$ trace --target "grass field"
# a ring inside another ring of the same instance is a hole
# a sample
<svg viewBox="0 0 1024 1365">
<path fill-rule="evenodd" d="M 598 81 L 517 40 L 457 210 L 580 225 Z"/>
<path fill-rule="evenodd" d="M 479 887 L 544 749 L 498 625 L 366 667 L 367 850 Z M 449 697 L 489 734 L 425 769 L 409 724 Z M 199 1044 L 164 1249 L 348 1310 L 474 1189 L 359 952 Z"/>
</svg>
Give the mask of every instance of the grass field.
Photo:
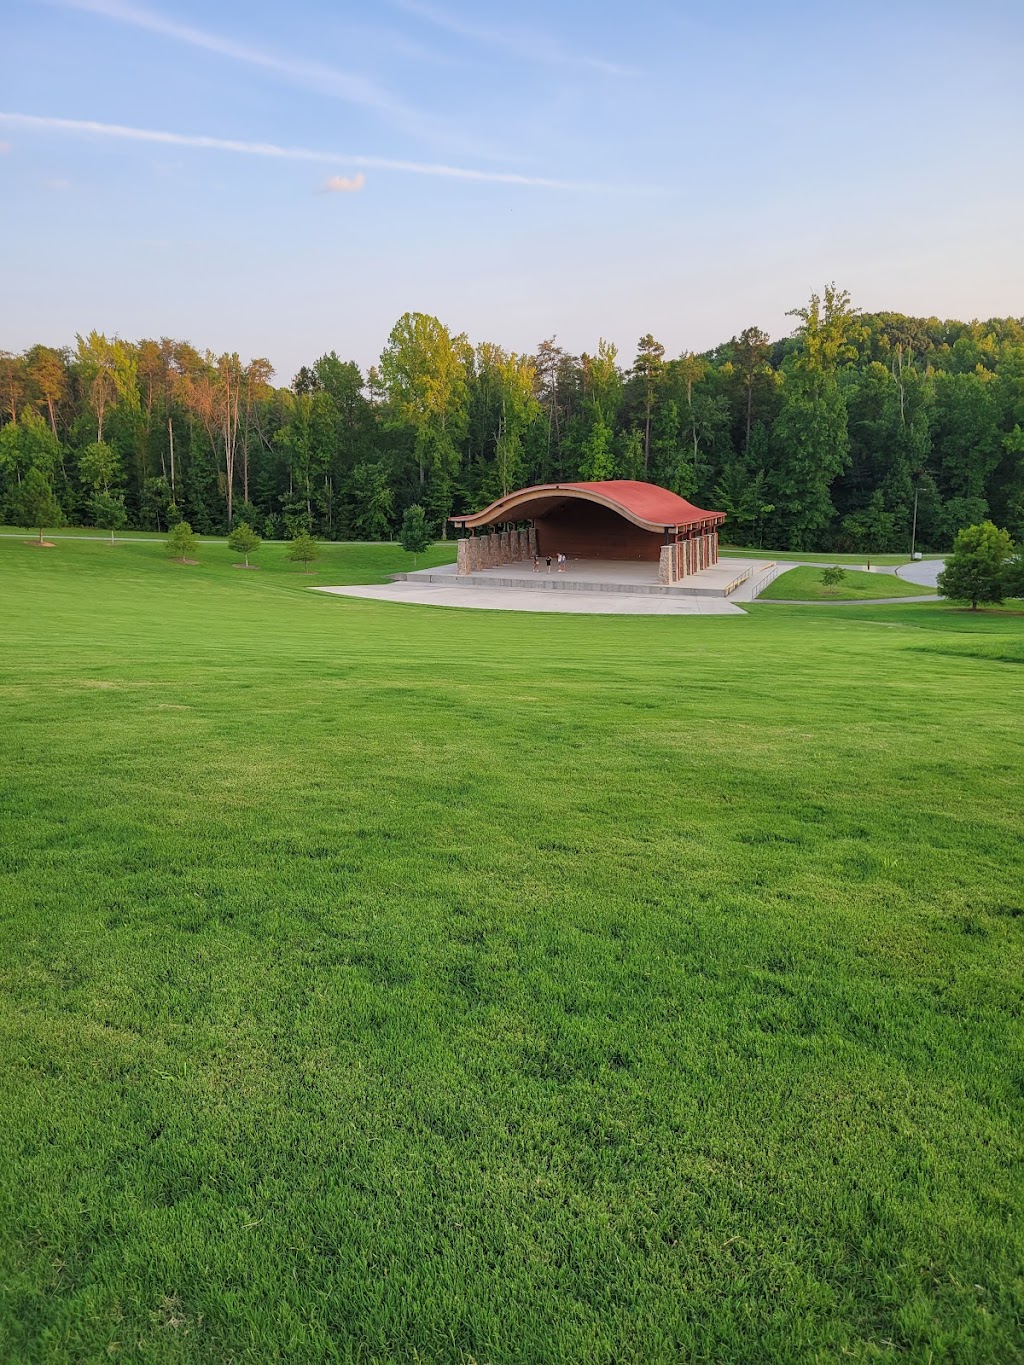
<svg viewBox="0 0 1024 1365">
<path fill-rule="evenodd" d="M 159 545 L 62 542 L 53 551 L 0 541 L 0 821 L 0 1114 L 0 1361 L 286 1362 L 1019 1361 L 1024 1353 L 1024 1056 L 1022 1052 L 1024 826 L 1024 616 L 931 605 L 755 607 L 744 618 L 555 616 L 415 608 L 307 593 L 310 582 L 378 579 L 407 561 L 397 548 L 331 546 L 314 580 L 265 546 L 258 574 L 235 571 L 227 547 L 205 547 L 195 569 L 166 562 Z"/>
<path fill-rule="evenodd" d="M 895 567 L 912 562 L 909 554 L 840 554 L 809 552 L 797 552 L 767 548 L 738 548 L 722 543 L 721 554 L 728 557 L 747 557 L 762 560 L 775 559 L 794 563 L 860 565 L 869 564 Z M 927 560 L 944 558 L 942 554 L 926 554 L 921 557 Z"/>
<path fill-rule="evenodd" d="M 827 587 L 822 583 L 822 568 L 809 566 L 795 568 L 782 573 L 767 586 L 759 596 L 766 600 L 835 601 L 849 601 L 934 595 L 935 589 L 906 581 L 893 574 L 867 572 L 848 569 L 842 582 L 834 587 Z"/>
</svg>

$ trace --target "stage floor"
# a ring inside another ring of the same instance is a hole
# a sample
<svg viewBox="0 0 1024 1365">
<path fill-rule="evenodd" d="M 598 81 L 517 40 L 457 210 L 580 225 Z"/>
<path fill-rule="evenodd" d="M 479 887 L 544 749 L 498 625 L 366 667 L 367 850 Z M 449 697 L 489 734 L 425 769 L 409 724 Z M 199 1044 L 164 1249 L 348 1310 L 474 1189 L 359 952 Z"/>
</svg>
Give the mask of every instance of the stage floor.
<svg viewBox="0 0 1024 1365">
<path fill-rule="evenodd" d="M 531 560 L 476 570 L 468 575 L 458 575 L 454 564 L 395 576 L 397 581 L 454 586 L 467 589 L 478 586 L 491 589 L 508 588 L 524 591 L 544 591 L 609 592 L 639 595 L 709 597 L 728 598 L 744 584 L 761 577 L 772 566 L 771 561 L 723 558 L 715 565 L 669 586 L 658 584 L 658 565 L 651 562 L 597 560 L 569 560 L 561 573 L 553 562 L 549 572 L 543 559 L 539 571 L 535 571 Z"/>
</svg>

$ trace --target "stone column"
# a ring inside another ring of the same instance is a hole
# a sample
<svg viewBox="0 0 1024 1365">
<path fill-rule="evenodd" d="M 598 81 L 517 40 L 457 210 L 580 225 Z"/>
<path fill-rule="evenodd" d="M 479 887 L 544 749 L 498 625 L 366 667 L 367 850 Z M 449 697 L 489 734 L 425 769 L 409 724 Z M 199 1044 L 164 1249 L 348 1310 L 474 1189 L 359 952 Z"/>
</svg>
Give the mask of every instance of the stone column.
<svg viewBox="0 0 1024 1365">
<path fill-rule="evenodd" d="M 658 571 L 658 581 L 660 585 L 670 586 L 675 580 L 674 573 L 674 546 L 669 544 L 661 546 Z"/>
<path fill-rule="evenodd" d="M 457 547 L 457 575 L 464 575 L 471 572 L 470 561 L 470 548 L 473 542 L 470 538 L 463 537 L 458 540 Z"/>
<path fill-rule="evenodd" d="M 531 560 L 537 556 L 537 535 L 536 528 L 531 526 L 527 532 L 527 557 Z"/>
</svg>

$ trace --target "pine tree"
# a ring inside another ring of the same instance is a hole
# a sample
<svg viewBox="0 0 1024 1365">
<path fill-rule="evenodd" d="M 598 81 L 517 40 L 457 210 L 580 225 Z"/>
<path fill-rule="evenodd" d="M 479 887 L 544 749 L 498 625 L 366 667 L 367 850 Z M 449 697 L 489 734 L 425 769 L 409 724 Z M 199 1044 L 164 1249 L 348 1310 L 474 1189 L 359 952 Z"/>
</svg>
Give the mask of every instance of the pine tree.
<svg viewBox="0 0 1024 1365">
<path fill-rule="evenodd" d="M 63 521 L 62 512 L 54 496 L 50 483 L 40 469 L 31 466 L 26 472 L 20 484 L 15 490 L 11 500 L 15 520 L 22 525 L 37 528 L 39 544 L 43 544 L 44 527 L 58 527 Z"/>
<path fill-rule="evenodd" d="M 423 507 L 413 503 L 404 513 L 400 534 L 400 539 L 403 549 L 413 554 L 415 566 L 418 554 L 429 548 L 432 540 Z"/>
</svg>

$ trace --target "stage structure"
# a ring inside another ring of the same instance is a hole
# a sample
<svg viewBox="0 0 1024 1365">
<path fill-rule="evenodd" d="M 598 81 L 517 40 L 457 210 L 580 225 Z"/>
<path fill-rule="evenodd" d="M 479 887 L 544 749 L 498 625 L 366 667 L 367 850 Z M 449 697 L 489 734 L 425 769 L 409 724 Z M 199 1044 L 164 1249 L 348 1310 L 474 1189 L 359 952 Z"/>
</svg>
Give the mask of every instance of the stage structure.
<svg viewBox="0 0 1024 1365">
<path fill-rule="evenodd" d="M 506 564 L 565 554 L 572 560 L 642 561 L 657 566 L 657 582 L 669 586 L 718 562 L 718 531 L 726 513 L 702 510 L 667 489 L 635 480 L 541 484 L 509 494 L 477 513 L 449 518 L 459 531 L 457 573 L 462 574 Z"/>
</svg>

